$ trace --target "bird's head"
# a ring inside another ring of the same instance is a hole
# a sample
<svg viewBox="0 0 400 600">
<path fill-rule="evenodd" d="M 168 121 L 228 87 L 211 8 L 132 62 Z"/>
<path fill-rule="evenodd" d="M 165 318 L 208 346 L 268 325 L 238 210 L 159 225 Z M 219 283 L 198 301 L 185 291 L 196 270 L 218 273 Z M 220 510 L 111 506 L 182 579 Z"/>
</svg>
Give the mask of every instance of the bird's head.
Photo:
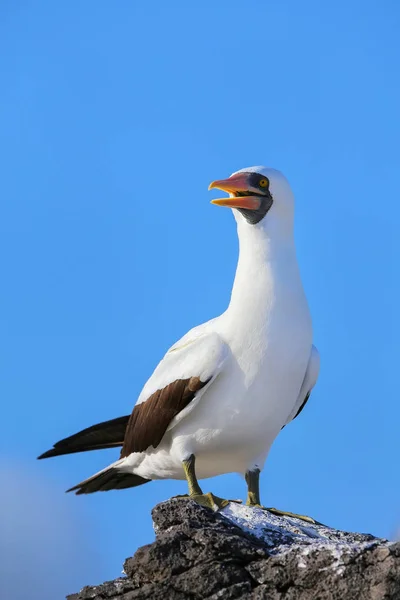
<svg viewBox="0 0 400 600">
<path fill-rule="evenodd" d="M 243 169 L 234 173 L 227 179 L 213 181 L 208 189 L 219 189 L 229 193 L 229 197 L 211 200 L 212 204 L 229 207 L 238 211 L 249 224 L 254 225 L 266 222 L 267 215 L 273 213 L 280 219 L 293 219 L 294 205 L 294 198 L 289 183 L 282 173 L 274 169 L 261 166 L 257 166 Z"/>
</svg>

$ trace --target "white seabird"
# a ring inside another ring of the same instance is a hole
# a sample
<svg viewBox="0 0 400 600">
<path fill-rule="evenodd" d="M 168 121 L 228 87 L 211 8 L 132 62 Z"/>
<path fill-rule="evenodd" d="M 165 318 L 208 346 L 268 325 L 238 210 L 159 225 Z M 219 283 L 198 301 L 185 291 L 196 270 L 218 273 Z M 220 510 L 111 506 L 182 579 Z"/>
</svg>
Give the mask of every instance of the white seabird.
<svg viewBox="0 0 400 600">
<path fill-rule="evenodd" d="M 298 267 L 294 238 L 294 197 L 288 181 L 279 171 L 264 167 L 250 167 L 237 172 L 227 179 L 213 182 L 209 187 L 228 191 L 229 197 L 212 201 L 215 205 L 231 207 L 236 218 L 239 241 L 239 258 L 229 306 L 222 315 L 191 330 L 169 349 L 142 390 L 131 415 L 93 426 L 59 442 L 39 458 L 122 445 L 120 459 L 69 490 L 81 494 L 132 487 L 157 479 L 187 479 L 190 496 L 202 504 L 213 508 L 225 506 L 227 501 L 202 492 L 197 480 L 231 472 L 244 474 L 248 487 L 247 504 L 260 506 L 259 477 L 272 444 L 281 429 L 299 414 L 307 401 L 319 373 L 319 355 L 313 343 L 311 318 Z"/>
</svg>

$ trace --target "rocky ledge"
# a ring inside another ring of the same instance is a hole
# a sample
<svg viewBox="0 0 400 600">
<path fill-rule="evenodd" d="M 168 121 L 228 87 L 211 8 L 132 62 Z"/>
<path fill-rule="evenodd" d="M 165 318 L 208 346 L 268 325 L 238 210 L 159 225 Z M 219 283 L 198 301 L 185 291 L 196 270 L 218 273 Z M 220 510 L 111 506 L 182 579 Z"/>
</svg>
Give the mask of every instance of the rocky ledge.
<svg viewBox="0 0 400 600">
<path fill-rule="evenodd" d="M 68 596 L 68 600 L 218 600 L 244 599 L 260 600 L 400 600 L 400 543 L 392 543 L 369 535 L 343 532 L 321 525 L 311 525 L 298 519 L 277 517 L 265 511 L 232 503 L 217 514 L 190 501 L 172 499 L 155 507 L 152 513 L 156 536 L 154 543 L 139 548 L 133 557 L 126 560 L 124 566 L 125 576 L 95 587 L 86 587 L 79 593 Z"/>
</svg>

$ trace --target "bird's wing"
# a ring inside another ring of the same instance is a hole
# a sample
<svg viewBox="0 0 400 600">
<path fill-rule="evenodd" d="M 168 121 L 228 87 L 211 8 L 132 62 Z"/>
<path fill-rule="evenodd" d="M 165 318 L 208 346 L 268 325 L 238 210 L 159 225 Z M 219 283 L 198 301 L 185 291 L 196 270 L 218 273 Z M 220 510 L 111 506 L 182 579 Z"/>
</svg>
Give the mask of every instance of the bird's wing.
<svg viewBox="0 0 400 600">
<path fill-rule="evenodd" d="M 310 396 L 312 390 L 316 383 L 318 377 L 320 365 L 320 356 L 317 349 L 313 344 L 306 373 L 296 403 L 285 424 L 286 425 L 299 415 L 305 406 Z"/>
<path fill-rule="evenodd" d="M 126 431 L 121 456 L 123 458 L 134 452 L 143 452 L 151 446 L 155 448 L 159 445 L 166 431 L 189 413 L 201 396 L 200 392 L 205 390 L 205 386 L 209 386 L 219 373 L 228 355 L 228 347 L 216 332 L 212 331 L 209 323 L 192 330 L 168 351 L 144 387 L 130 417 Z"/>
</svg>

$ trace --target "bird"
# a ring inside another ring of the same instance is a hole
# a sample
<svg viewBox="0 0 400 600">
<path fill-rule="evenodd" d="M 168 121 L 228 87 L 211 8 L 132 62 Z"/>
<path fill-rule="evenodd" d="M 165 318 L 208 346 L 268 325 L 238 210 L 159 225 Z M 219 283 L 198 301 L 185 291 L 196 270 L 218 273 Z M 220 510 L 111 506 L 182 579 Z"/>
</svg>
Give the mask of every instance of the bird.
<svg viewBox="0 0 400 600">
<path fill-rule="evenodd" d="M 199 480 L 235 471 L 243 476 L 247 485 L 246 505 L 266 509 L 277 515 L 290 516 L 316 522 L 309 517 L 261 505 L 259 479 L 270 449 L 279 432 L 302 412 L 318 379 L 320 356 L 313 342 L 312 321 L 298 266 L 294 236 L 294 195 L 286 177 L 278 170 L 262 166 L 241 169 L 225 179 L 213 181 L 208 188 L 224 191 L 228 196 L 211 200 L 212 205 L 231 208 L 236 221 L 239 244 L 239 257 L 229 304 L 221 315 L 192 329 L 169 349 L 143 387 L 131 414 L 94 425 L 58 442 L 38 459 L 106 448 L 121 447 L 120 459 L 66 491 L 82 494 L 135 487 L 159 479 L 187 479 L 188 497 L 206 507 L 218 510 L 228 505 L 229 500 L 201 490 Z"/>
</svg>

